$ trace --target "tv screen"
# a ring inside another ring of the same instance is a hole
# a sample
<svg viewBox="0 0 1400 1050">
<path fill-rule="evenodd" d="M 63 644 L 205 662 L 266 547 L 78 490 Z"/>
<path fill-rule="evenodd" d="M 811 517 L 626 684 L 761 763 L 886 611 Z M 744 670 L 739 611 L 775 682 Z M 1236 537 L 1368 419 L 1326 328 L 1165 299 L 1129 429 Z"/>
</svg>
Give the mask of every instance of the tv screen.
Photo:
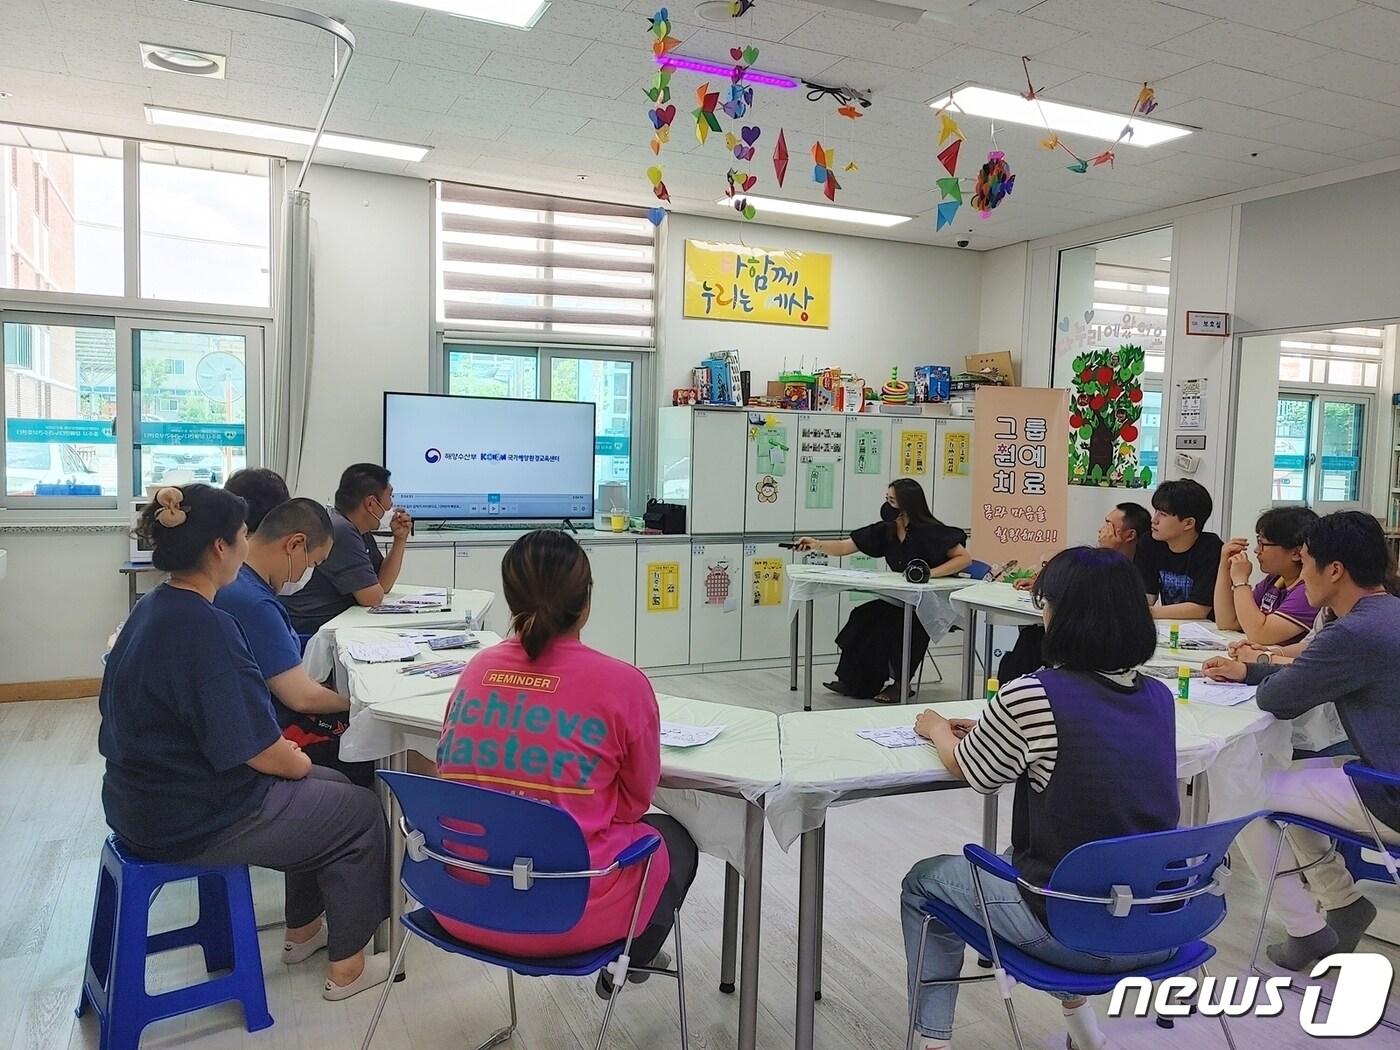
<svg viewBox="0 0 1400 1050">
<path fill-rule="evenodd" d="M 384 403 L 384 466 L 391 472 L 396 504 L 422 519 L 485 520 L 591 518 L 594 512 L 595 405 L 588 402 L 562 402 L 386 392 Z"/>
</svg>

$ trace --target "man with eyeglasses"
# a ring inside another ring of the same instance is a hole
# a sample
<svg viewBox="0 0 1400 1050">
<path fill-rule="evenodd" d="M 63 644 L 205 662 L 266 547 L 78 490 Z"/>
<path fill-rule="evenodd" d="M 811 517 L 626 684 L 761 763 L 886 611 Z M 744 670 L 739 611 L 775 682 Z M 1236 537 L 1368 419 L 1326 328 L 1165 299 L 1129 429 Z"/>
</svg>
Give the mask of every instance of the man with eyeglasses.
<svg viewBox="0 0 1400 1050">
<path fill-rule="evenodd" d="M 341 477 L 330 514 L 333 530 L 333 545 L 329 556 L 316 567 L 307 585 L 297 593 L 282 598 L 297 632 L 310 635 L 341 613 L 357 605 L 373 607 L 381 604 L 398 579 L 413 521 L 406 510 L 394 508 L 390 472 L 378 464 L 358 463 L 346 468 Z M 373 532 L 386 529 L 393 535 L 388 556 L 381 552 Z"/>
</svg>

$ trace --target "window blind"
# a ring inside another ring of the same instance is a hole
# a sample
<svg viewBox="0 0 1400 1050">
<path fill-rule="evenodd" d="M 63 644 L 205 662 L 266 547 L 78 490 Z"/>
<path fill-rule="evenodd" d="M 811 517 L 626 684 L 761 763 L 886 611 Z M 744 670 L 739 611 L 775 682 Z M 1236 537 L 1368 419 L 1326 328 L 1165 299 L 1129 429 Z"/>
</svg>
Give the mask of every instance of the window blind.
<svg viewBox="0 0 1400 1050">
<path fill-rule="evenodd" d="M 656 235 L 644 208 L 568 199 L 439 181 L 437 185 L 437 318 L 451 332 L 489 334 L 491 338 L 653 347 Z"/>
</svg>

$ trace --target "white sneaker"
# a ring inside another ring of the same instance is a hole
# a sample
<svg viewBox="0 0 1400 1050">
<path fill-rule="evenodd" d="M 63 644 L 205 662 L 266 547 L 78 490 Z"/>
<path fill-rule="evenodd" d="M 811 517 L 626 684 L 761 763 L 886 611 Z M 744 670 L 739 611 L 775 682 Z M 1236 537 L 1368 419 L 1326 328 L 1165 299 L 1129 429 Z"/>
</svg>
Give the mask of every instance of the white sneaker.
<svg viewBox="0 0 1400 1050">
<path fill-rule="evenodd" d="M 388 978 L 392 963 L 388 952 L 365 956 L 363 973 L 348 985 L 338 985 L 328 977 L 323 987 L 322 998 L 328 1001 L 343 1001 L 363 991 L 384 983 Z"/>
</svg>

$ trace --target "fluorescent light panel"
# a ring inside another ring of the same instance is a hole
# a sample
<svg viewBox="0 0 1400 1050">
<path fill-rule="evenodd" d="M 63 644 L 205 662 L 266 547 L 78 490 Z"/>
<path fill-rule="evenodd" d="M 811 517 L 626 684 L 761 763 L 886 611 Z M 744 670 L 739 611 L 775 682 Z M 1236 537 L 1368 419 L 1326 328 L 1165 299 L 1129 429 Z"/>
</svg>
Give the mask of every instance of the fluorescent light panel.
<svg viewBox="0 0 1400 1050">
<path fill-rule="evenodd" d="M 395 3 L 436 11 L 464 18 L 526 30 L 532 29 L 549 5 L 549 0 L 389 0 Z"/>
<path fill-rule="evenodd" d="M 152 124 L 215 132 L 310 146 L 315 133 L 310 129 L 218 115 L 146 105 L 147 120 Z M 321 136 L 320 145 L 329 150 L 414 162 L 419 162 L 431 151 L 429 147 L 392 142 L 326 132 Z"/>
<path fill-rule="evenodd" d="M 1154 146 L 1191 134 L 1193 129 L 1158 121 L 1040 99 L 1031 101 L 1017 94 L 971 85 L 964 85 L 928 104 L 935 110 L 951 108 L 974 116 L 1026 125 L 1059 132 L 1081 134 L 1110 142 L 1117 142 L 1126 124 L 1134 129 L 1132 136 L 1123 139 L 1124 143 L 1143 148 Z"/>
<path fill-rule="evenodd" d="M 727 79 L 731 78 L 735 66 L 732 62 L 728 64 L 669 53 L 670 54 L 654 56 L 657 66 L 674 68 Z M 748 68 L 744 76 L 744 81 L 750 84 L 789 89 L 797 88 L 800 82 L 795 78 Z"/>
<path fill-rule="evenodd" d="M 752 203 L 760 215 L 767 213 L 797 216 L 883 227 L 890 227 L 909 221 L 912 217 L 888 213 L 874 212 L 835 206 L 826 206 L 791 200 L 750 195 L 741 195 L 737 198 L 723 197 L 716 201 L 716 205 L 733 210 L 735 199 L 742 199 Z"/>
</svg>

